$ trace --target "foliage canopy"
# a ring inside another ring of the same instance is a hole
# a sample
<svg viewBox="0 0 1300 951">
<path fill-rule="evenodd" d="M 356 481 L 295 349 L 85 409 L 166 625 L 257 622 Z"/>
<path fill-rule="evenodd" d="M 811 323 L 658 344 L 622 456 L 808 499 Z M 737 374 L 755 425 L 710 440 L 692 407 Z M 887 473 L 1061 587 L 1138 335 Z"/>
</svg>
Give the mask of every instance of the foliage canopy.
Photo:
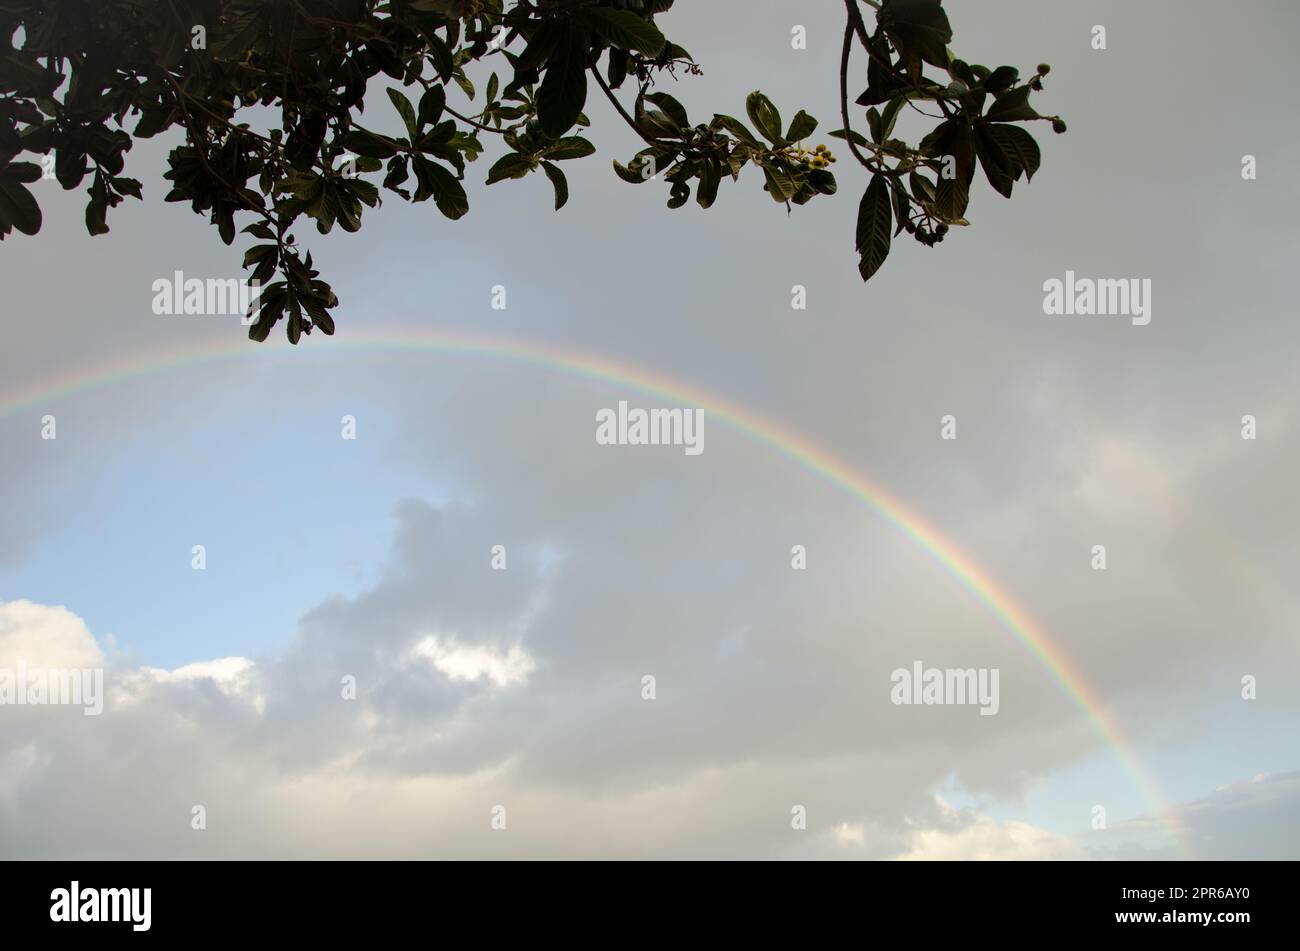
<svg viewBox="0 0 1300 951">
<path fill-rule="evenodd" d="M 168 154 L 169 201 L 184 201 L 209 218 L 227 246 L 242 232 L 252 241 L 242 263 L 265 286 L 249 336 L 262 341 L 282 318 L 293 343 L 314 329 L 333 334 L 337 298 L 292 230 L 305 217 L 324 235 L 336 226 L 354 233 L 385 191 L 411 202 L 431 201 L 450 220 L 468 213 L 467 170 L 494 140 L 503 148 L 487 165 L 487 185 L 542 172 L 553 185 L 557 210 L 569 199 L 563 164 L 597 151 L 585 134 L 591 102 L 601 99 L 638 134 L 645 146 L 613 172 L 630 183 L 667 182 L 670 208 L 713 205 L 722 184 L 754 166 L 771 198 L 788 207 L 838 192 L 830 149 L 805 145 L 820 123 L 801 109 L 786 123 L 777 105 L 759 91 L 747 97 L 744 120 L 724 113 L 693 121 L 679 101 L 657 87 L 662 74 L 695 74 L 701 68 L 683 47 L 665 37 L 656 21 L 671 0 L 0 0 L 0 236 L 39 231 L 42 211 L 29 185 L 50 174 L 67 190 L 90 178 L 85 220 L 91 235 L 106 233 L 108 209 L 142 193 L 141 182 L 123 175 L 131 143 L 180 125 L 186 140 Z M 1060 117 L 1039 115 L 1030 101 L 1049 69 L 1044 65 L 1023 82 L 1017 68 L 970 65 L 951 52 L 952 30 L 941 0 L 847 0 L 840 64 L 840 114 L 832 131 L 869 177 L 859 207 L 855 244 L 864 281 L 876 274 L 902 232 L 931 247 L 964 219 L 977 164 L 995 190 L 1009 198 L 1016 182 L 1038 171 L 1042 153 L 1023 123 L 1045 119 L 1064 132 Z M 384 85 L 405 134 L 384 135 L 361 122 L 372 80 Z M 915 146 L 894 136 L 903 110 L 922 113 L 934 126 Z M 454 86 L 475 106 L 457 109 L 447 95 Z M 854 51 L 865 55 L 865 91 L 852 63 Z M 855 129 L 850 102 L 867 110 Z M 491 70 L 480 91 L 469 76 Z"/>
</svg>

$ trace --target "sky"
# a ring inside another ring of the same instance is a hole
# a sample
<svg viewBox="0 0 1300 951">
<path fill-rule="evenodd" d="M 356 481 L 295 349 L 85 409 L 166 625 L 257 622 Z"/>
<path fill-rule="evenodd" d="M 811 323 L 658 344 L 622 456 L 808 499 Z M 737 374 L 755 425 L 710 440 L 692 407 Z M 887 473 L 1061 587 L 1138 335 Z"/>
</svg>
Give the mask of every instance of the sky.
<svg viewBox="0 0 1300 951">
<path fill-rule="evenodd" d="M 493 152 L 470 171 L 471 214 L 457 223 L 391 196 L 357 234 L 305 235 L 339 298 L 336 336 L 253 345 L 235 319 L 154 315 L 152 281 L 167 276 L 238 277 L 241 256 L 186 206 L 162 202 L 167 136 L 135 144 L 126 165 L 146 196 L 112 210 L 110 236 L 85 235 L 82 192 L 40 191 L 44 230 L 0 250 L 0 666 L 103 667 L 105 712 L 0 704 L 0 857 L 84 857 L 1295 858 L 1300 856 L 1300 646 L 1297 639 L 1300 433 L 1295 275 L 1298 131 L 1287 119 L 1300 11 L 1290 2 L 1073 2 L 948 0 L 958 55 L 990 65 L 1051 63 L 1041 104 L 1069 122 L 1064 137 L 1037 126 L 1045 163 L 1009 203 L 979 181 L 964 228 L 933 250 L 900 239 L 882 272 L 863 286 L 852 245 L 861 176 L 839 162 L 840 194 L 785 213 L 748 172 L 709 209 L 666 210 L 663 185 L 627 186 L 609 168 L 639 146 L 608 108 L 591 103 L 596 156 L 567 164 L 573 198 L 556 214 L 545 178 L 482 186 Z M 743 114 L 745 95 L 759 87 L 789 116 L 802 107 L 834 127 L 842 20 L 835 4 L 681 2 L 658 22 L 705 70 L 664 84 L 693 115 Z M 728 419 L 724 405 L 825 455 L 911 512 L 994 583 L 1072 669 L 1114 734 L 1109 739 L 1020 636 L 927 548 L 858 495 Z M 604 408 L 677 406 L 664 386 L 703 402 L 704 451 L 597 443 L 596 414 Z M 1151 280 L 1152 321 L 1045 315 L 1043 283 L 1077 275 Z M 891 672 L 914 665 L 999 670 L 999 711 L 891 703 Z M 622 382 L 574 369 L 602 362 L 628 368 Z M 375 125 L 399 121 L 376 88 Z M 428 345 L 469 336 L 476 351 Z M 793 27 L 807 27 L 807 49 L 791 49 Z M 1242 416 L 1257 418 L 1257 439 L 1242 439 Z M 1258 179 L 1242 179 L 1244 155 L 1256 156 Z M 807 288 L 807 309 L 791 308 L 793 286 Z M 105 381 L 103 367 L 145 367 Z"/>
</svg>

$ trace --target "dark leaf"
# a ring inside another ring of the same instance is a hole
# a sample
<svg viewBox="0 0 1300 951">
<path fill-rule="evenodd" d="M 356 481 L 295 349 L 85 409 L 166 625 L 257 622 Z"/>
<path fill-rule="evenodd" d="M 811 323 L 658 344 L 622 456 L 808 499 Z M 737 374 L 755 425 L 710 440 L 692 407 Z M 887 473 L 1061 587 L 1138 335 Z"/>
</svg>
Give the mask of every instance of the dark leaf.
<svg viewBox="0 0 1300 951">
<path fill-rule="evenodd" d="M 445 87 L 436 84 L 429 87 L 421 98 L 418 111 L 418 123 L 420 127 L 435 125 L 439 122 L 444 111 L 446 102 L 446 96 Z M 375 156 L 381 158 L 388 156 Z"/>
<path fill-rule="evenodd" d="M 859 272 L 864 281 L 870 280 L 883 264 L 890 251 L 892 223 L 891 199 L 886 177 L 880 174 L 875 174 L 863 195 L 858 212 L 856 236 L 856 249 L 860 256 Z"/>
<path fill-rule="evenodd" d="M 560 167 L 550 162 L 543 162 L 542 167 L 544 172 L 553 185 L 555 196 L 555 210 L 560 210 L 567 202 L 569 198 L 569 190 L 566 176 Z"/>
<path fill-rule="evenodd" d="M 423 161 L 423 171 L 431 189 L 436 206 L 449 219 L 456 220 L 464 216 L 469 210 L 468 198 L 462 185 L 451 172 L 435 162 Z"/>
<path fill-rule="evenodd" d="M 570 34 L 565 34 L 550 61 L 537 95 L 538 116 L 542 131 L 550 138 L 559 139 L 576 123 L 585 106 L 587 91 L 585 48 L 579 40 Z"/>
<path fill-rule="evenodd" d="M 977 123 L 977 130 L 997 145 L 1005 159 L 1006 163 L 1014 178 L 1018 179 L 1022 171 L 1030 181 L 1041 165 L 1042 158 L 1040 149 L 1034 137 L 1025 129 L 1014 125 Z"/>
<path fill-rule="evenodd" d="M 33 235 L 39 231 L 42 223 L 42 216 L 39 206 L 34 197 L 21 181 L 8 175 L 0 174 L 0 233 L 8 232 L 10 225 L 24 234 Z"/>
<path fill-rule="evenodd" d="M 662 52 L 667 40 L 653 22 L 631 11 L 596 7 L 584 10 L 584 18 L 591 23 L 596 33 L 614 46 L 641 53 L 650 57 L 656 57 Z"/>
<path fill-rule="evenodd" d="M 807 138 L 814 133 L 818 125 L 817 120 L 806 112 L 801 109 L 793 118 L 785 137 L 787 141 L 798 142 Z"/>
<path fill-rule="evenodd" d="M 490 169 L 485 183 L 490 185 L 508 179 L 521 179 L 531 172 L 534 166 L 527 156 L 516 153 L 508 153 L 496 161 Z"/>
<path fill-rule="evenodd" d="M 747 98 L 746 107 L 748 116 L 756 129 L 775 146 L 784 146 L 786 143 L 782 136 L 782 120 L 779 112 L 773 103 L 762 92 L 754 91 Z"/>
<path fill-rule="evenodd" d="M 415 110 L 404 94 L 398 90 L 390 87 L 387 91 L 388 95 L 402 118 L 410 136 L 414 140 L 417 135 L 418 127 Z"/>
<path fill-rule="evenodd" d="M 1032 120 L 1040 116 L 1029 104 L 1030 88 L 1027 84 L 1000 95 L 988 110 L 985 117 L 989 120 L 996 122 L 1011 122 Z"/>
<path fill-rule="evenodd" d="M 565 160 L 585 157 L 595 153 L 596 147 L 588 140 L 576 136 L 563 138 L 545 150 L 545 157 L 551 160 Z"/>
</svg>

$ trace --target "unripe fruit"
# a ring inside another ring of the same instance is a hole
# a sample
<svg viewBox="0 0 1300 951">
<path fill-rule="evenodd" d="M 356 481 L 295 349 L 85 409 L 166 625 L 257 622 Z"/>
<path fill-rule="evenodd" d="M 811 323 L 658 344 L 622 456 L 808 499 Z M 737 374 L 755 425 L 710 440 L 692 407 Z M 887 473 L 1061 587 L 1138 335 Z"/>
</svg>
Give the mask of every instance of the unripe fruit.
<svg viewBox="0 0 1300 951">
<path fill-rule="evenodd" d="M 1053 131 L 1058 134 L 1066 133 L 1067 129 L 1066 123 L 1061 118 L 1055 118 L 1052 122 Z"/>
<path fill-rule="evenodd" d="M 1051 68 L 1049 64 L 1044 63 L 1038 65 L 1037 70 L 1040 76 L 1042 75 L 1046 75 L 1050 72 Z"/>
</svg>

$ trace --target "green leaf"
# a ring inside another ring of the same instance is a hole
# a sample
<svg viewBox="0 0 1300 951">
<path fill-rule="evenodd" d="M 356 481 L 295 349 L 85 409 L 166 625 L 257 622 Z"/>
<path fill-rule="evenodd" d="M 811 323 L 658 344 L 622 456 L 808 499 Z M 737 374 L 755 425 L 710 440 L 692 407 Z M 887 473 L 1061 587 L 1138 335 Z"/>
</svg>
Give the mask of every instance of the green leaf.
<svg viewBox="0 0 1300 951">
<path fill-rule="evenodd" d="M 690 187 L 688 182 L 679 180 L 673 183 L 670 192 L 670 198 L 666 205 L 671 209 L 676 209 L 684 206 L 689 199 L 690 195 Z"/>
<path fill-rule="evenodd" d="M 893 237 L 896 237 L 904 231 L 909 217 L 911 203 L 906 191 L 902 186 L 891 188 L 893 203 L 894 218 L 896 223 Z"/>
<path fill-rule="evenodd" d="M 969 201 L 969 186 L 965 178 L 959 174 L 956 178 L 949 179 L 941 176 L 937 184 L 934 205 L 934 212 L 947 223 L 952 224 L 963 220 Z"/>
<path fill-rule="evenodd" d="M 548 147 L 544 153 L 546 158 L 552 160 L 566 160 L 586 157 L 596 152 L 596 148 L 589 140 L 575 136 L 562 138 L 552 146 Z"/>
<path fill-rule="evenodd" d="M 387 93 L 403 120 L 413 141 L 419 131 L 414 108 L 404 94 L 396 89 L 389 87 Z"/>
<path fill-rule="evenodd" d="M 903 93 L 907 85 L 892 66 L 892 56 L 887 37 L 880 35 L 872 38 L 869 48 L 873 51 L 868 60 L 868 87 L 856 100 L 857 104 L 864 106 L 883 104 Z M 883 64 L 890 63 L 890 68 Z"/>
<path fill-rule="evenodd" d="M 849 130 L 837 129 L 827 134 L 831 137 L 844 140 L 850 140 L 860 147 L 866 147 L 870 144 L 867 139 L 855 130 Z"/>
<path fill-rule="evenodd" d="M 337 212 L 337 219 L 345 231 L 352 233 L 358 231 L 361 226 L 361 208 L 360 203 L 350 196 L 344 194 L 332 193 L 330 199 Z"/>
<path fill-rule="evenodd" d="M 880 111 L 874 106 L 869 108 L 866 115 L 872 142 L 879 144 L 884 141 Z"/>
<path fill-rule="evenodd" d="M 608 85 L 613 89 L 618 89 L 626 79 L 631 58 L 629 54 L 623 51 L 611 50 L 608 59 Z"/>
<path fill-rule="evenodd" d="M 422 31 L 424 37 L 428 42 L 428 50 L 431 61 L 441 81 L 445 83 L 451 79 L 455 68 L 451 51 L 446 42 L 432 31 Z"/>
<path fill-rule="evenodd" d="M 797 142 L 807 138 L 814 133 L 818 125 L 818 121 L 804 110 L 800 110 L 793 118 L 785 137 L 788 141 Z"/>
<path fill-rule="evenodd" d="M 716 113 L 712 124 L 716 127 L 723 128 L 740 141 L 756 149 L 762 149 L 762 144 L 745 125 L 733 117 Z"/>
<path fill-rule="evenodd" d="M 656 104 L 669 118 L 676 126 L 678 130 L 684 129 L 690 126 L 688 115 L 684 107 L 671 95 L 661 92 L 656 92 L 647 95 L 645 98 Z"/>
<path fill-rule="evenodd" d="M 0 178 L 7 178 L 25 183 L 34 183 L 42 178 L 42 167 L 35 163 L 22 161 L 24 162 L 12 162 L 6 166 L 0 166 Z M 132 179 L 114 179 L 115 182 L 133 182 L 138 193 L 139 184 Z M 134 197 L 140 197 L 137 193 Z"/>
<path fill-rule="evenodd" d="M 967 87 L 972 88 L 979 84 L 980 80 L 968 63 L 960 59 L 953 59 L 948 65 L 948 74 L 954 80 L 961 80 Z"/>
<path fill-rule="evenodd" d="M 622 180 L 631 184 L 642 184 L 649 179 L 641 174 L 641 167 L 633 168 L 614 160 L 612 164 L 617 176 Z"/>
<path fill-rule="evenodd" d="M 937 192 L 935 183 L 919 172 L 913 171 L 910 176 L 909 182 L 913 196 L 923 205 L 935 203 Z"/>
<path fill-rule="evenodd" d="M 527 156 L 516 153 L 508 153 L 496 161 L 490 169 L 486 182 L 489 185 L 508 179 L 521 179 L 531 172 L 534 166 Z"/>
<path fill-rule="evenodd" d="M 1000 93 L 1012 87 L 1019 80 L 1019 70 L 1010 66 L 1002 66 L 993 71 L 984 82 L 986 90 L 991 93 Z"/>
<path fill-rule="evenodd" d="M 536 101 L 540 125 L 544 134 L 555 139 L 562 137 L 577 121 L 585 105 L 587 93 L 587 81 L 585 67 L 585 46 L 569 32 L 562 39 L 550 61 L 538 92 Z"/>
<path fill-rule="evenodd" d="M 1038 118 L 1039 114 L 1029 105 L 1029 98 L 1031 91 L 1031 87 L 1025 85 L 1005 93 L 998 97 L 986 113 L 986 117 L 989 121 L 998 122 L 1007 122 L 1026 121 Z"/>
<path fill-rule="evenodd" d="M 1034 137 L 1025 129 L 1014 125 L 977 123 L 977 130 L 997 144 L 1006 159 L 1014 178 L 1018 179 L 1022 171 L 1030 181 L 1040 167 L 1042 159 L 1041 151 Z"/>
<path fill-rule="evenodd" d="M 423 161 L 417 163 L 417 170 L 422 166 L 436 205 L 447 218 L 456 220 L 464 216 L 469 210 L 468 198 L 462 185 L 451 172 L 435 162 Z"/>
<path fill-rule="evenodd" d="M 882 113 L 882 139 L 888 139 L 892 134 L 901 110 L 908 100 L 906 96 L 901 96 L 893 99 L 887 104 Z"/>
<path fill-rule="evenodd" d="M 553 55 L 563 35 L 560 25 L 562 21 L 558 19 L 544 19 L 533 32 L 524 50 L 514 62 L 516 73 L 516 83 L 521 74 L 540 69 Z"/>
<path fill-rule="evenodd" d="M 142 185 L 138 180 L 126 177 L 115 177 L 110 180 L 113 188 L 121 194 L 129 195 L 137 199 L 142 199 Z"/>
<path fill-rule="evenodd" d="M 28 189 L 15 177 L 0 173 L 0 234 L 6 233 L 11 225 L 23 234 L 34 235 L 39 231 L 42 223 L 42 215 L 37 201 Z"/>
<path fill-rule="evenodd" d="M 344 139 L 343 143 L 345 148 L 356 155 L 380 159 L 387 159 L 396 155 L 397 151 L 389 142 L 373 133 L 359 128 L 354 128 Z"/>
<path fill-rule="evenodd" d="M 696 195 L 697 204 L 702 208 L 709 209 L 716 199 L 721 178 L 721 167 L 716 161 L 706 160 L 700 172 Z"/>
<path fill-rule="evenodd" d="M 837 191 L 837 183 L 834 174 L 824 169 L 815 169 L 808 173 L 808 182 L 818 193 L 826 195 L 834 195 Z"/>
<path fill-rule="evenodd" d="M 345 181 L 343 187 L 354 196 L 369 207 L 374 207 L 380 202 L 379 189 L 370 182 L 360 178 L 353 178 Z"/>
<path fill-rule="evenodd" d="M 418 111 L 418 123 L 420 127 L 436 125 L 442 117 L 446 103 L 446 92 L 444 86 L 435 84 L 430 86 L 421 98 Z"/>
<path fill-rule="evenodd" d="M 85 222 L 89 234 L 93 236 L 108 233 L 110 229 L 106 222 L 107 207 L 108 207 L 106 198 L 93 198 L 86 206 L 85 217 Z M 224 219 L 219 218 L 219 227 L 224 225 Z M 19 225 L 19 230 L 24 230 L 17 220 L 14 224 Z M 222 240 L 225 241 L 225 234 L 221 234 Z"/>
<path fill-rule="evenodd" d="M 919 78 L 921 59 L 941 69 L 947 69 L 949 62 L 947 50 L 953 36 L 951 26 L 939 0 L 886 0 L 877 17 L 878 22 L 903 58 L 913 79 Z"/>
<path fill-rule="evenodd" d="M 975 146 L 977 156 L 991 186 L 1006 198 L 1012 197 L 1013 186 L 1015 178 L 1009 159 L 1004 154 L 1001 146 L 988 132 L 988 125 L 981 123 L 976 127 Z"/>
<path fill-rule="evenodd" d="M 784 146 L 786 143 L 781 134 L 782 124 L 780 113 L 772 102 L 758 90 L 748 95 L 746 104 L 747 114 L 757 130 L 775 146 Z"/>
<path fill-rule="evenodd" d="M 796 193 L 798 187 L 791 176 L 783 170 L 769 166 L 763 166 L 768 189 L 774 200 L 781 204 L 787 201 Z"/>
<path fill-rule="evenodd" d="M 870 280 L 883 264 L 890 252 L 892 223 L 891 199 L 885 175 L 875 174 L 869 184 L 860 203 L 857 221 L 856 248 L 860 256 L 859 271 L 864 281 Z"/>
<path fill-rule="evenodd" d="M 652 139 L 661 138 L 675 138 L 681 134 L 681 129 L 669 115 L 657 109 L 640 108 L 636 116 L 637 126 L 644 136 Z"/>
<path fill-rule="evenodd" d="M 263 259 L 270 255 L 274 255 L 278 253 L 278 246 L 275 244 L 264 244 L 262 245 L 255 245 L 249 248 L 244 256 L 243 267 L 248 267 L 259 262 Z"/>
<path fill-rule="evenodd" d="M 662 32 L 649 20 L 631 11 L 597 7 L 584 10 L 583 18 L 592 25 L 596 33 L 614 46 L 641 53 L 650 57 L 657 57 L 662 51 L 667 41 Z"/>
<path fill-rule="evenodd" d="M 555 193 L 555 210 L 560 210 L 567 202 L 569 198 L 569 190 L 566 177 L 561 168 L 553 163 L 544 161 L 542 165 L 543 171 L 551 182 Z"/>
<path fill-rule="evenodd" d="M 106 217 L 109 200 L 108 190 L 102 172 L 97 171 L 94 176 L 92 186 L 88 189 L 91 199 L 86 206 L 85 221 L 89 234 L 95 236 L 106 233 L 110 230 L 106 222 Z M 233 241 L 235 232 L 232 214 L 225 205 L 217 204 L 213 211 L 213 220 L 217 223 L 221 239 L 228 245 Z"/>
</svg>

